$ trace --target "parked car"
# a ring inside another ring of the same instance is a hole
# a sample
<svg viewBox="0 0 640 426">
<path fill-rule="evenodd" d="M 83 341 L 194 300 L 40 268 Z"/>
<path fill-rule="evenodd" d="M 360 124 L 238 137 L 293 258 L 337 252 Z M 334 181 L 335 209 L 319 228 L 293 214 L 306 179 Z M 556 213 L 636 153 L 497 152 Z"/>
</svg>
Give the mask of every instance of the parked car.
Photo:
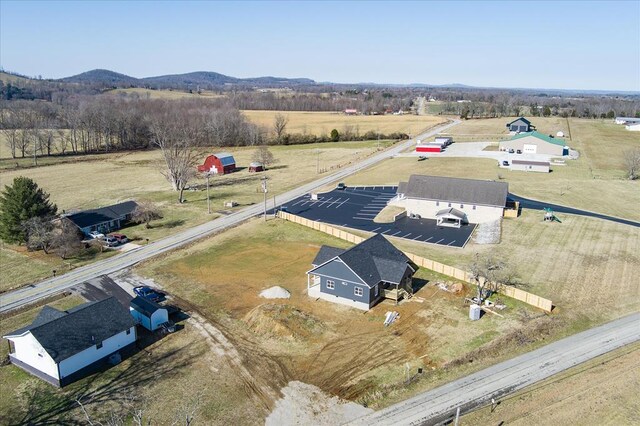
<svg viewBox="0 0 640 426">
<path fill-rule="evenodd" d="M 157 291 L 150 287 L 146 286 L 139 286 L 134 288 L 134 293 L 139 296 L 153 302 L 157 302 L 161 300 L 164 296 L 164 294 Z"/>
<path fill-rule="evenodd" d="M 511 148 L 511 149 L 508 150 L 509 153 L 514 153 L 515 151 L 515 150 Z"/>
<path fill-rule="evenodd" d="M 502 160 L 502 165 L 505 166 L 509 166 L 509 162 L 505 160 L 503 162 Z"/>
<path fill-rule="evenodd" d="M 105 235 L 97 231 L 93 231 L 89 233 L 89 236 L 94 239 L 104 239 Z"/>
<path fill-rule="evenodd" d="M 338 182 L 336 189 L 341 190 L 342 190 L 346 189 L 346 185 L 342 182 L 340 182 L 339 184 Z"/>
<path fill-rule="evenodd" d="M 118 233 L 113 233 L 108 235 L 110 236 L 108 237 L 112 237 L 116 239 L 120 244 L 124 244 L 130 241 L 128 239 L 126 236 L 126 235 Z"/>
<path fill-rule="evenodd" d="M 522 154 L 522 151 L 518 149 L 516 152 L 518 154 Z"/>
<path fill-rule="evenodd" d="M 117 239 L 112 236 L 106 236 L 102 241 L 103 243 L 109 247 L 114 247 L 118 245 L 119 243 Z"/>
</svg>

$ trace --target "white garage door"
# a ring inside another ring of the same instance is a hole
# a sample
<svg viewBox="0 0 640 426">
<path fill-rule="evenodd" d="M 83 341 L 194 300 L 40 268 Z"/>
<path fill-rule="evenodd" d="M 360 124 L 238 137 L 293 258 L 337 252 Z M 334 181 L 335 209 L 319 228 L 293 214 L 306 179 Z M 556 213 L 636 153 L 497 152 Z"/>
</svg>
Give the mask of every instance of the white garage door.
<svg viewBox="0 0 640 426">
<path fill-rule="evenodd" d="M 523 148 L 524 153 L 531 153 L 535 154 L 537 151 L 537 145 L 533 144 L 525 144 L 524 143 Z"/>
</svg>

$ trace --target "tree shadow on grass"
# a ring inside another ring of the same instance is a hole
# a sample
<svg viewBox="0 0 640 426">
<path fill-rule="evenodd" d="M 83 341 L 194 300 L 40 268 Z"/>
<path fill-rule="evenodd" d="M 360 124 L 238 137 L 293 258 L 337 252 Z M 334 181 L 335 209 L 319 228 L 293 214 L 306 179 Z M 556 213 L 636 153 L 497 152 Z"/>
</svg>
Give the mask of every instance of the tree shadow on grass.
<svg viewBox="0 0 640 426">
<path fill-rule="evenodd" d="M 169 220 L 165 222 L 158 224 L 157 223 L 154 227 L 158 228 L 160 227 L 170 229 L 180 226 L 181 226 L 185 224 L 185 220 L 181 219 L 176 219 L 172 220 Z"/>
</svg>

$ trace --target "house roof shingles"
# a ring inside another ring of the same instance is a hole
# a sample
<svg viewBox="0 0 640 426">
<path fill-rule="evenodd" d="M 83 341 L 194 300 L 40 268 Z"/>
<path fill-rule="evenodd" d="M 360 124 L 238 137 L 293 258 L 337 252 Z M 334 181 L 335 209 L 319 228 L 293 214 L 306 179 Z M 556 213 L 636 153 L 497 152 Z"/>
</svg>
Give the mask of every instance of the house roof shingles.
<svg viewBox="0 0 640 426">
<path fill-rule="evenodd" d="M 385 238 L 380 233 L 345 251 L 338 253 L 339 249 L 327 246 L 323 246 L 317 256 L 313 264 L 320 258 L 325 260 L 317 265 L 325 263 L 337 257 L 344 263 L 365 282 L 368 286 L 372 287 L 382 281 L 393 283 L 400 283 L 409 265 L 410 260 L 406 255 L 396 248 Z M 337 254 L 331 256 L 332 252 Z"/>
<path fill-rule="evenodd" d="M 508 191 L 508 184 L 504 182 L 487 181 L 470 179 L 442 177 L 436 176 L 411 175 L 407 185 L 405 195 L 410 198 L 455 202 L 470 204 L 494 206 L 501 207 L 505 207 Z"/>
<path fill-rule="evenodd" d="M 507 123 L 506 127 L 510 127 L 510 125 L 516 122 L 521 121 L 522 121 L 528 125 L 531 125 L 531 122 L 525 118 L 524 117 L 520 117 L 516 119 L 509 123 Z"/>
<path fill-rule="evenodd" d="M 134 326 L 134 319 L 114 296 L 100 301 L 87 303 L 65 312 L 57 311 L 52 308 L 45 307 L 31 325 L 15 331 L 6 336 L 18 336 L 29 330 L 51 357 L 58 363 L 74 355 Z M 60 314 L 54 314 L 54 310 Z"/>
<path fill-rule="evenodd" d="M 530 132 L 524 132 L 513 136 L 510 140 L 515 140 L 530 136 L 543 140 L 549 143 L 561 146 L 566 146 L 566 142 L 564 139 L 556 138 L 546 135 L 536 131 Z"/>
<path fill-rule="evenodd" d="M 86 210 L 78 213 L 67 215 L 66 218 L 70 220 L 80 228 L 84 228 L 118 219 L 122 217 L 133 213 L 133 212 L 138 205 L 135 201 L 127 201 L 113 205 L 95 209 Z"/>
<path fill-rule="evenodd" d="M 317 266 L 322 264 L 336 257 L 345 252 L 346 250 L 330 246 L 323 245 L 312 262 L 312 265 Z"/>
</svg>

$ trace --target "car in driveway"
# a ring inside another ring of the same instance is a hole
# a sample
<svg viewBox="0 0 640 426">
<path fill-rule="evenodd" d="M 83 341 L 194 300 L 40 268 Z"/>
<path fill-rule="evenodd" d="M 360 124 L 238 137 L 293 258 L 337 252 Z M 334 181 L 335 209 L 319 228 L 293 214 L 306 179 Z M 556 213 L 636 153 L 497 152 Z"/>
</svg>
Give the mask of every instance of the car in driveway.
<svg viewBox="0 0 640 426">
<path fill-rule="evenodd" d="M 89 233 L 89 236 L 93 239 L 104 239 L 105 237 L 105 235 L 97 231 L 93 231 Z"/>
<path fill-rule="evenodd" d="M 505 161 L 502 161 L 502 166 L 508 167 L 509 166 L 509 162 L 507 160 L 503 160 Z"/>
<path fill-rule="evenodd" d="M 119 233 L 112 233 L 107 236 L 112 237 L 117 240 L 119 244 L 124 244 L 130 241 L 128 239 L 126 236 L 126 235 Z"/>
<path fill-rule="evenodd" d="M 163 293 L 159 292 L 152 288 L 147 286 L 139 286 L 134 288 L 133 290 L 136 295 L 153 302 L 157 302 L 161 301 L 164 297 Z"/>
<path fill-rule="evenodd" d="M 102 240 L 103 244 L 109 247 L 114 247 L 118 245 L 119 245 L 119 243 L 117 239 L 111 236 L 107 236 Z"/>
</svg>

